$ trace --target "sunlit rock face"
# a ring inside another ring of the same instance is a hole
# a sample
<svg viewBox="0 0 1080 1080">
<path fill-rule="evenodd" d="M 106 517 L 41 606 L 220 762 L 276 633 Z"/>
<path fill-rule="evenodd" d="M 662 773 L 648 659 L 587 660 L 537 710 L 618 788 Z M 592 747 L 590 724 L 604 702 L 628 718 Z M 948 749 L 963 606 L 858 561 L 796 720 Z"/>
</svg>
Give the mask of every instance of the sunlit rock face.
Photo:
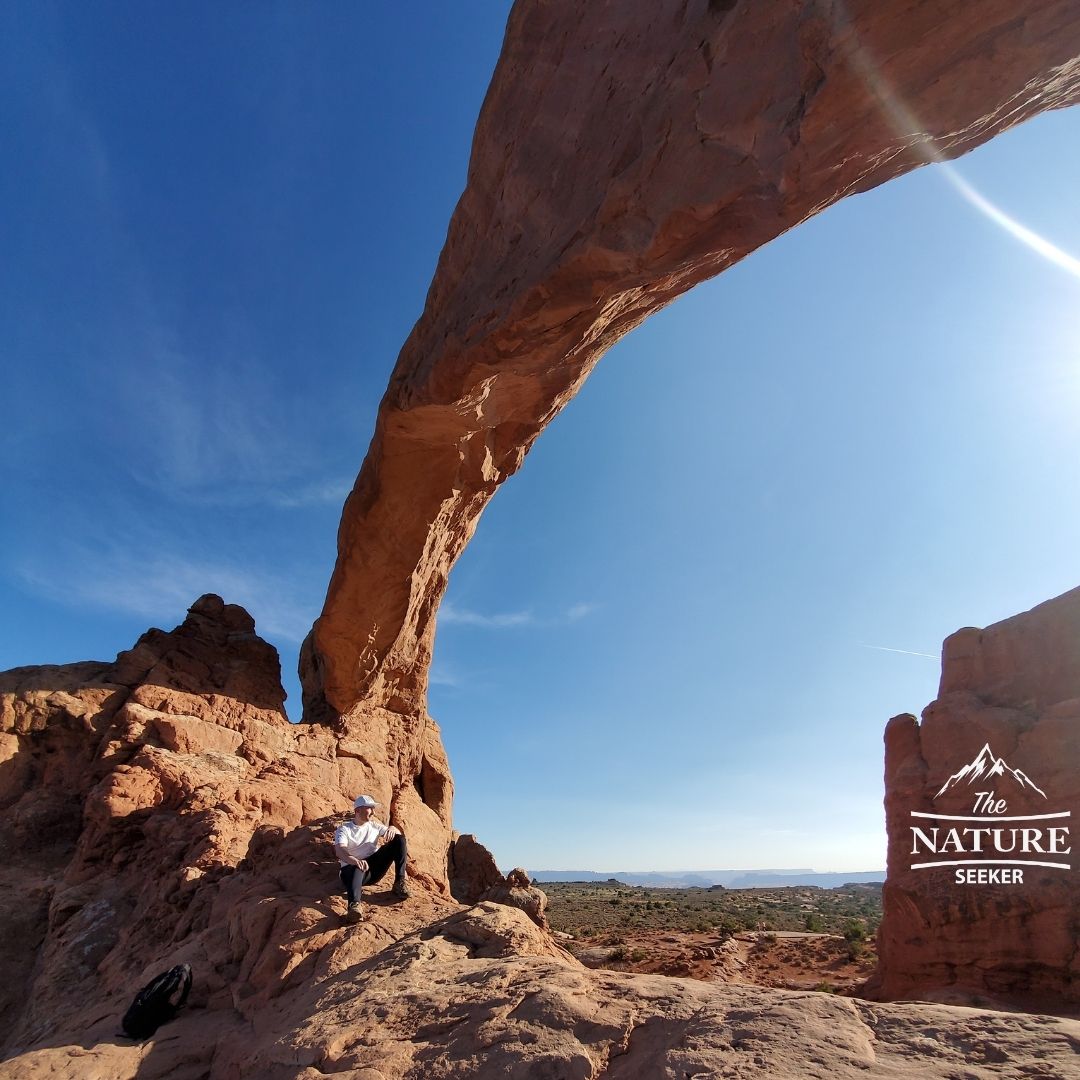
<svg viewBox="0 0 1080 1080">
<path fill-rule="evenodd" d="M 277 651 L 256 635 L 253 619 L 242 609 L 209 594 L 195 602 L 183 623 L 172 631 L 150 630 L 114 661 L 22 668 L 0 674 L 0 951 L 6 977 L 0 989 L 0 1045 L 8 1052 L 62 1038 L 76 1043 L 95 1022 L 108 1017 L 110 1038 L 129 999 L 154 974 L 179 962 L 191 963 L 196 977 L 193 1003 L 200 1009 L 247 1017 L 310 975 L 328 945 L 339 946 L 342 902 L 331 844 L 334 825 L 348 815 L 354 795 L 367 790 L 382 803 L 380 813 L 409 834 L 415 895 L 408 906 L 389 906 L 376 926 L 346 941 L 339 962 L 357 962 L 413 929 L 457 909 L 446 886 L 447 840 L 413 780 L 420 767 L 387 754 L 397 716 L 373 710 L 340 731 L 287 722 Z M 430 775 L 421 784 L 439 787 Z"/>
<path fill-rule="evenodd" d="M 924 711 L 921 724 L 911 715 L 895 717 L 886 729 L 885 801 L 889 842 L 888 871 L 879 944 L 880 969 L 873 991 L 883 997 L 1002 1003 L 1024 1007 L 1069 1008 L 1080 1002 L 1080 955 L 1076 939 L 1080 920 L 1080 836 L 1080 593 L 1078 589 L 983 630 L 965 628 L 945 641 L 939 697 Z"/>
<path fill-rule="evenodd" d="M 503 51 L 478 123 L 466 188 L 456 210 L 423 313 L 404 346 L 379 413 L 374 439 L 340 521 L 337 565 L 302 665 L 307 713 L 314 720 L 347 712 L 359 702 L 421 717 L 437 609 L 450 571 L 496 487 L 517 470 L 536 436 L 575 393 L 605 350 L 660 306 L 846 195 L 867 190 L 935 157 L 954 157 L 1036 113 L 1074 102 L 1080 93 L 1080 7 L 1072 0 L 971 0 L 808 0 L 779 3 L 691 0 L 575 5 L 519 0 L 510 16 Z"/>
</svg>

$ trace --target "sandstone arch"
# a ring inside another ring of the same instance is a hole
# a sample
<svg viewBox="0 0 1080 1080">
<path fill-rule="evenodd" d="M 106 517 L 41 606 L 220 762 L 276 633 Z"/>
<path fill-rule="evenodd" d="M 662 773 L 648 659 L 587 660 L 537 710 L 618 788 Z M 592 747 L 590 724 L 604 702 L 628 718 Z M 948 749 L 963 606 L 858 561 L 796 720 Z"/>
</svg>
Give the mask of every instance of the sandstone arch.
<svg viewBox="0 0 1080 1080">
<path fill-rule="evenodd" d="M 402 775 L 442 753 L 423 718 L 436 612 L 450 571 L 496 487 L 514 473 L 543 427 L 566 404 L 610 345 L 673 298 L 848 194 L 867 190 L 930 160 L 956 157 L 1023 119 L 1080 99 L 1080 9 L 1070 0 L 1045 3 L 979 0 L 959 6 L 939 0 L 793 0 L 763 4 L 708 0 L 571 5 L 519 0 L 509 19 L 503 50 L 477 126 L 467 186 L 456 209 L 423 313 L 402 350 L 379 411 L 373 442 L 342 514 L 335 568 L 323 608 L 301 655 L 307 719 L 364 708 L 420 718 L 421 733 Z M 432 809 L 448 825 L 448 791 Z"/>
</svg>

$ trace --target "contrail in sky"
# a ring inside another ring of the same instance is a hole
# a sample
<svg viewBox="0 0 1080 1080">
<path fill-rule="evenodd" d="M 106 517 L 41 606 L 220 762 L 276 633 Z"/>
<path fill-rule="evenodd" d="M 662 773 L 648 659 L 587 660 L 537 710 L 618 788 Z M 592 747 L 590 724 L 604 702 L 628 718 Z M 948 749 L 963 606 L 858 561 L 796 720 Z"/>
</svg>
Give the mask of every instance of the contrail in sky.
<svg viewBox="0 0 1080 1080">
<path fill-rule="evenodd" d="M 938 660 L 939 656 L 926 653 L 880 646 L 857 643 L 859 647 L 881 651 L 928 658 L 934 660 Z"/>
</svg>

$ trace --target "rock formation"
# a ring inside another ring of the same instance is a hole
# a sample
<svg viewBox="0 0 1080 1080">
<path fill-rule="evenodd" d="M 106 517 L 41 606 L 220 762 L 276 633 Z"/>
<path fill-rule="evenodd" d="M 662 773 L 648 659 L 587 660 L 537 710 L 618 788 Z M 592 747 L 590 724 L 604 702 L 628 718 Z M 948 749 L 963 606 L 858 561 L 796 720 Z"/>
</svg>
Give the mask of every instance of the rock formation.
<svg viewBox="0 0 1080 1080">
<path fill-rule="evenodd" d="M 672 298 L 847 194 L 865 190 L 934 157 L 954 157 L 1020 120 L 1080 97 L 1080 9 L 1073 1 L 797 0 L 782 4 L 681 0 L 632 5 L 564 5 L 518 0 L 476 135 L 470 171 L 424 311 L 400 356 L 339 532 L 339 558 L 323 609 L 300 658 L 308 725 L 286 722 L 276 656 L 242 610 L 204 596 L 174 632 L 151 631 L 117 661 L 21 669 L 0 676 L 0 914 L 7 978 L 0 994 L 5 1054 L 0 1077 L 187 1078 L 285 1080 L 531 1076 L 934 1077 L 988 1076 L 1006 1061 L 1015 1075 L 1075 1076 L 1080 1023 L 931 1007 L 904 1007 L 586 971 L 523 910 L 486 901 L 464 910 L 450 897 L 449 877 L 462 897 L 529 891 L 491 880 L 493 865 L 451 833 L 452 784 L 437 727 L 426 714 L 426 684 L 436 612 L 449 572 L 488 500 L 612 343 Z M 941 705 L 963 724 L 991 726 L 997 753 L 1032 770 L 1062 800 L 1077 794 L 1040 756 L 1072 716 L 1053 657 L 1028 680 L 1000 670 L 1027 647 L 966 636 L 954 645 Z M 973 943 L 950 930 L 947 963 L 935 967 L 924 939 L 956 914 L 1008 926 L 1015 949 L 1037 948 L 1038 932 L 1051 934 L 1026 989 L 1055 994 L 1072 968 L 1062 923 L 1016 905 L 1012 895 L 952 903 L 907 880 L 898 864 L 886 948 L 885 994 L 939 978 L 945 988 L 974 986 Z M 359 790 L 371 792 L 408 836 L 417 896 L 400 906 L 374 891 L 370 920 L 346 930 L 328 848 L 332 823 Z M 114 1035 L 134 990 L 176 962 L 190 962 L 197 982 L 186 1015 L 141 1047 Z M 932 802 L 935 718 L 928 715 L 920 734 L 909 717 L 890 727 L 890 790 Z M 1040 904 L 1065 895 L 1038 881 Z"/>
<path fill-rule="evenodd" d="M 515 868 L 507 875 L 504 882 L 489 887 L 480 897 L 481 901 L 488 901 L 517 908 L 525 913 L 542 930 L 550 930 L 546 914 L 548 903 L 547 895 L 540 889 L 533 886 L 527 872 L 522 868 Z"/>
<path fill-rule="evenodd" d="M 409 801 L 389 801 L 395 759 L 381 756 L 387 743 L 350 744 L 323 727 L 290 725 L 284 713 L 277 651 L 256 636 L 250 615 L 215 596 L 204 596 L 174 632 L 150 631 L 114 662 L 18 669 L 0 675 L 0 842 L 5 884 L 2 938 L 7 977 L 0 989 L 0 1021 L 8 1048 L 40 1042 L 63 1020 L 73 1039 L 94 1014 L 111 1012 L 158 970 L 186 960 L 197 972 L 195 1001 L 208 1008 L 249 1009 L 274 997 L 309 972 L 338 926 L 335 865 L 328 848 L 334 824 L 348 812 L 354 793 L 366 789 L 385 801 L 390 819 L 408 829 Z M 352 940 L 348 955 L 364 957 L 409 930 L 456 908 L 443 887 L 447 852 L 427 850 L 421 841 L 411 862 L 419 897 Z"/>
<path fill-rule="evenodd" d="M 504 47 L 477 126 L 469 172 L 423 313 L 398 358 L 367 457 L 342 514 L 336 570 L 304 656 L 305 706 L 310 717 L 346 713 L 358 702 L 421 718 L 437 610 L 451 569 L 497 486 L 516 471 L 539 432 L 572 397 L 606 349 L 655 310 L 846 195 L 867 190 L 930 160 L 955 157 L 1030 116 L 1080 98 L 1080 7 L 1072 0 L 794 0 L 780 4 L 728 0 L 658 0 L 654 3 L 567 5 L 518 0 L 509 18 Z"/>
<path fill-rule="evenodd" d="M 474 834 L 454 834 L 450 850 L 448 872 L 450 890 L 455 899 L 465 903 L 476 903 L 489 888 L 502 885 L 506 882 L 488 849 L 478 842 Z"/>
<path fill-rule="evenodd" d="M 910 714 L 893 718 L 886 729 L 886 809 L 889 844 L 883 920 L 878 943 L 881 967 L 873 991 L 882 997 L 1006 1003 L 1032 1008 L 1074 1009 L 1080 1002 L 1080 888 L 1080 846 L 1075 845 L 1080 806 L 1080 593 L 1078 589 L 988 628 L 960 630 L 945 641 L 939 697 L 924 711 L 921 724 Z M 912 868 L 928 861 L 959 865 Z"/>
<path fill-rule="evenodd" d="M 349 739 L 324 727 L 287 724 L 275 652 L 256 636 L 247 612 L 208 595 L 170 634 L 154 629 L 114 662 L 20 669 L 0 675 L 0 848 L 4 886 L 0 941 L 7 979 L 0 991 L 1 1080 L 91 1076 L 99 1080 L 313 1080 L 330 1074 L 348 1080 L 449 1080 L 454 1077 L 551 1076 L 588 1079 L 674 1075 L 795 1078 L 911 1077 L 926 1080 L 1002 1075 L 1070 1076 L 1076 1071 L 1080 1021 L 932 1006 L 880 1005 L 827 995 L 588 970 L 543 929 L 543 898 L 520 869 L 487 887 L 487 899 L 466 909 L 447 897 L 439 879 L 419 871 L 414 898 L 402 905 L 377 887 L 367 891 L 368 919 L 357 927 L 344 927 L 329 836 L 357 786 L 372 787 L 371 760 L 342 752 Z M 196 981 L 187 1010 L 142 1045 L 118 1035 L 119 1020 L 136 990 L 161 969 L 190 962 Z M 454 842 L 455 880 L 473 893 L 497 871 L 473 837 Z"/>
<path fill-rule="evenodd" d="M 651 313 L 782 232 L 851 193 L 866 190 L 929 160 L 957 156 L 1021 120 L 1080 98 L 1080 9 L 1069 0 L 1042 3 L 983 0 L 960 6 L 917 0 L 882 3 L 809 0 L 772 4 L 684 0 L 635 5 L 571 7 L 521 0 L 511 13 L 503 51 L 477 126 L 467 186 L 455 212 L 423 314 L 403 348 L 378 415 L 371 447 L 342 514 L 336 565 L 323 610 L 301 652 L 305 720 L 324 722 L 349 746 L 385 746 L 382 796 L 432 856 L 424 865 L 437 876 L 436 857 L 451 844 L 451 783 L 438 729 L 427 713 L 426 690 L 437 613 L 450 571 L 497 486 L 516 471 L 539 432 L 570 399 L 607 348 Z"/>
</svg>

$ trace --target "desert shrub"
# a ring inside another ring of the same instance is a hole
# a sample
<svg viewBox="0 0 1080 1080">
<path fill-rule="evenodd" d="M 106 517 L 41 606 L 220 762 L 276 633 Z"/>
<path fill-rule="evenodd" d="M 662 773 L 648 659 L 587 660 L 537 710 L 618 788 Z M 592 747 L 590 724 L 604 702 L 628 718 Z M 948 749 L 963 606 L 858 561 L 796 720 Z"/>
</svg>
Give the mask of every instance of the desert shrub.
<svg viewBox="0 0 1080 1080">
<path fill-rule="evenodd" d="M 865 953 L 867 933 L 865 925 L 861 922 L 853 920 L 846 925 L 843 936 L 847 945 L 847 952 L 849 959 L 856 960 Z"/>
</svg>

